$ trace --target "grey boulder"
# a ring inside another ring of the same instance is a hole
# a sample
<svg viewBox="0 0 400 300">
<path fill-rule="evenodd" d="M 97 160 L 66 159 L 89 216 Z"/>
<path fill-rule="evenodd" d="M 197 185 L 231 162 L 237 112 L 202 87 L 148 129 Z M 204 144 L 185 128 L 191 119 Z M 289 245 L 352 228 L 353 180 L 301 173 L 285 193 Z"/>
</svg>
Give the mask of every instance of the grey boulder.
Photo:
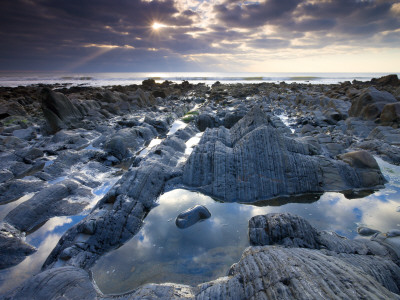
<svg viewBox="0 0 400 300">
<path fill-rule="evenodd" d="M 42 108 L 47 124 L 47 129 L 50 133 L 54 133 L 62 129 L 72 128 L 77 127 L 77 123 L 84 117 L 79 110 L 64 94 L 55 92 L 48 88 L 44 88 L 42 91 Z"/>
<path fill-rule="evenodd" d="M 197 205 L 183 212 L 178 215 L 175 222 L 177 227 L 183 229 L 191 226 L 195 224 L 200 221 L 207 219 L 211 217 L 211 213 L 209 211 L 205 206 L 201 205 Z"/>
<path fill-rule="evenodd" d="M 373 120 L 379 117 L 385 105 L 389 103 L 396 103 L 397 99 L 391 94 L 387 92 L 379 91 L 375 87 L 370 87 L 364 91 L 357 99 L 353 100 L 352 104 L 349 110 L 349 116 L 354 117 L 359 117 L 365 120 Z"/>
</svg>

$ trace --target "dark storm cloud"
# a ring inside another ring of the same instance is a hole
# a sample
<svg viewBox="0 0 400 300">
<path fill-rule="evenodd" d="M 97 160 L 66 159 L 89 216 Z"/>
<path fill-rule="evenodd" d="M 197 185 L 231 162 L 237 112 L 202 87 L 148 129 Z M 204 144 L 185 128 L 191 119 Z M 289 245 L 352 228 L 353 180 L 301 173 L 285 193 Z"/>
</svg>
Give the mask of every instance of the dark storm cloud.
<svg viewBox="0 0 400 300">
<path fill-rule="evenodd" d="M 372 36 L 373 34 L 389 30 L 400 28 L 399 17 L 392 14 L 391 9 L 393 4 L 398 1 L 389 1 L 385 2 L 381 1 L 366 1 L 344 0 L 336 0 L 338 1 L 324 2 L 319 2 L 315 4 L 309 4 L 301 6 L 297 13 L 302 16 L 306 15 L 314 16 L 335 22 L 335 26 L 330 28 L 334 32 L 350 35 L 363 35 Z"/>
<path fill-rule="evenodd" d="M 0 69 L 57 69 L 113 71 L 124 70 L 138 71 L 156 68 L 160 71 L 175 65 L 175 70 L 182 70 L 192 65 L 187 58 L 191 55 L 213 54 L 245 54 L 250 49 L 256 51 L 280 49 L 322 49 L 331 45 L 369 47 L 400 47 L 399 33 L 394 30 L 400 29 L 400 17 L 399 6 L 393 9 L 398 0 L 372 0 L 368 1 L 352 0 L 315 1 L 303 0 L 269 0 L 259 1 L 225 0 L 216 5 L 211 2 L 203 3 L 203 10 L 194 5 L 189 10 L 187 6 L 182 6 L 183 0 L 113 0 L 14 0 L 2 2 L 0 13 Z M 150 28 L 154 21 L 168 26 L 157 31 Z M 206 18 L 207 26 L 201 23 Z M 267 31 L 264 25 L 269 25 Z"/>
<path fill-rule="evenodd" d="M 393 5 L 399 1 L 386 1 L 372 0 L 368 1 L 352 0 L 315 1 L 313 4 L 305 0 L 292 0 L 288 1 L 270 0 L 266 0 L 255 3 L 243 1 L 226 1 L 224 5 L 216 5 L 214 9 L 215 10 L 219 25 L 231 28 L 258 28 L 265 25 L 273 25 L 277 29 L 278 33 L 283 35 L 288 32 L 309 32 L 322 31 L 340 36 L 364 35 L 370 37 L 377 33 L 400 28 L 400 17 L 395 15 L 391 10 Z"/>
<path fill-rule="evenodd" d="M 156 21 L 171 26 L 186 27 L 190 28 L 198 15 L 190 10 L 179 12 L 173 0 L 155 1 L 150 2 L 121 0 L 112 1 L 104 0 L 87 0 L 83 1 L 73 0 L 64 1 L 58 0 L 41 0 L 37 1 L 25 0 L 15 0 L 2 5 L 0 16 L 0 54 L 3 58 L 0 69 L 6 69 L 11 67 L 13 62 L 17 65 L 21 65 L 20 61 L 30 60 L 29 66 L 37 62 L 37 69 L 45 64 L 54 65 L 50 60 L 58 60 L 58 64 L 67 63 L 69 57 L 72 62 L 82 56 L 88 55 L 95 50 L 83 47 L 89 45 L 112 45 L 121 46 L 128 45 L 136 48 L 141 43 L 146 47 L 160 47 L 151 28 L 152 23 Z M 135 53 L 131 55 L 143 55 L 143 53 Z"/>
<path fill-rule="evenodd" d="M 253 3 L 245 5 L 240 2 L 227 0 L 224 4 L 215 6 L 214 9 L 217 15 L 217 18 L 225 24 L 229 26 L 246 28 L 259 27 L 271 21 L 281 18 L 294 10 L 301 1 L 302 0 L 287 0 L 283 1 L 279 0 L 270 0 L 259 3 Z M 239 2 L 234 4 L 232 6 L 232 2 Z"/>
</svg>

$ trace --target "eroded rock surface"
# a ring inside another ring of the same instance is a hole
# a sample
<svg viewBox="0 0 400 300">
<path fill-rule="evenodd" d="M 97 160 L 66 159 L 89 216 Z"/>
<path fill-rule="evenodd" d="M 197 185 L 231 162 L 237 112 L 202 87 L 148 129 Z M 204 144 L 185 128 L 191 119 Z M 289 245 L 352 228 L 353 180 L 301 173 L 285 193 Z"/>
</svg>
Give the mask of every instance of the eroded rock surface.
<svg viewBox="0 0 400 300">
<path fill-rule="evenodd" d="M 23 300 L 28 299 L 36 300 L 45 299 L 69 299 L 73 300 L 84 299 L 96 299 L 97 295 L 96 291 L 89 278 L 89 275 L 84 271 L 80 269 L 71 267 L 62 267 L 40 273 L 27 281 L 26 284 L 9 295 L 2 299 L 19 299 Z"/>
<path fill-rule="evenodd" d="M 85 219 L 70 229 L 61 239 L 59 243 L 45 262 L 44 267 L 49 268 L 57 263 L 75 266 L 86 269 L 90 268 L 98 256 L 121 245 L 140 230 L 143 218 L 152 207 L 159 194 L 161 193 L 166 182 L 171 179 L 181 175 L 182 170 L 176 166 L 185 149 L 184 141 L 177 136 L 187 137 L 192 135 L 178 134 L 169 137 L 148 154 L 146 158 L 128 171 L 105 196 Z M 188 128 L 189 133 L 194 131 Z"/>
<path fill-rule="evenodd" d="M 76 181 L 68 180 L 64 181 L 46 188 L 37 193 L 30 199 L 21 204 L 10 212 L 5 218 L 4 220 L 16 228 L 21 231 L 28 232 L 47 221 L 51 217 L 77 214 L 88 204 L 88 200 L 92 197 L 90 190 L 81 186 Z"/>
<path fill-rule="evenodd" d="M 327 191 L 339 191 L 348 189 L 381 186 L 384 182 L 383 176 L 373 163 L 375 159 L 368 153 L 353 154 L 352 156 L 363 156 L 365 160 L 371 163 L 367 165 L 349 164 L 350 160 L 338 161 L 322 155 L 314 155 L 319 152 L 308 144 L 285 135 L 275 128 L 269 117 L 256 105 L 248 114 L 229 130 L 223 127 L 216 129 L 208 129 L 204 134 L 199 144 L 189 158 L 184 170 L 183 182 L 189 186 L 220 199 L 230 202 L 248 202 L 266 199 L 283 195 L 291 195 L 305 193 Z M 346 157 L 351 157 L 349 153 Z"/>
</svg>

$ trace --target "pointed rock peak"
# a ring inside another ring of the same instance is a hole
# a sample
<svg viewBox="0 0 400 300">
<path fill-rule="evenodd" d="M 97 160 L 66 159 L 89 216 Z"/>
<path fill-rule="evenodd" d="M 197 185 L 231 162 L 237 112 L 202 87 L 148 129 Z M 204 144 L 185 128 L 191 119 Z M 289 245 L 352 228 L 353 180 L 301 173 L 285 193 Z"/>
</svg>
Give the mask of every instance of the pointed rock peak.
<svg viewBox="0 0 400 300">
<path fill-rule="evenodd" d="M 242 118 L 242 119 L 238 121 L 238 123 L 233 126 L 231 130 L 235 130 L 239 127 L 246 128 L 252 127 L 253 129 L 258 127 L 261 125 L 268 125 L 270 121 L 269 117 L 264 113 L 262 106 L 256 105 Z"/>
<path fill-rule="evenodd" d="M 233 138 L 233 143 L 248 133 L 261 126 L 270 124 L 270 119 L 268 115 L 264 113 L 262 106 L 256 104 L 247 114 L 230 129 L 230 132 Z"/>
</svg>

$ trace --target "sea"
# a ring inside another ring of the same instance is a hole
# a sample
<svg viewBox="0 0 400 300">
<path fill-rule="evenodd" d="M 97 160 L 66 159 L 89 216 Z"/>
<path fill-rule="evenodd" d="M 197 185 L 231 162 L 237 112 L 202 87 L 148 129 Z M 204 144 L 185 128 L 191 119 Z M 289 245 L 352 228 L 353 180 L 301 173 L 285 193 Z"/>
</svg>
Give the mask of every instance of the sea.
<svg viewBox="0 0 400 300">
<path fill-rule="evenodd" d="M 388 73 L 284 73 L 222 72 L 134 72 L 114 73 L 110 72 L 98 73 L 74 73 L 52 72 L 8 72 L 0 71 L 0 86 L 6 86 L 10 87 L 25 86 L 37 84 L 58 84 L 66 86 L 104 86 L 141 84 L 143 80 L 150 79 L 154 79 L 158 84 L 167 80 L 178 83 L 186 80 L 193 84 L 202 83 L 210 85 L 218 81 L 222 83 L 278 83 L 282 82 L 291 83 L 295 82 L 299 83 L 316 84 L 334 84 L 353 80 L 366 81 L 388 75 Z M 400 77 L 400 73 L 391 73 L 396 74 Z"/>
</svg>

